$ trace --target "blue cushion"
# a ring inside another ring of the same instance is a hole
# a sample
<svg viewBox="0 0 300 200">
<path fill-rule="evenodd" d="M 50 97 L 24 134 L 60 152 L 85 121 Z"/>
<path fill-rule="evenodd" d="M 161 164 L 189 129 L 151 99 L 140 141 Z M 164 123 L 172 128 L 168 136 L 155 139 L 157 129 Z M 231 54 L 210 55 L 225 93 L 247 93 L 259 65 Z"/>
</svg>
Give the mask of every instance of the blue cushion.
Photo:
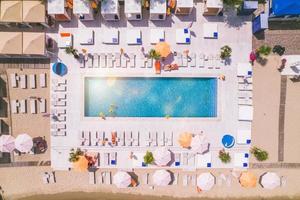
<svg viewBox="0 0 300 200">
<path fill-rule="evenodd" d="M 112 41 L 113 43 L 117 43 L 118 41 L 118 39 L 117 38 L 113 38 Z"/>
<path fill-rule="evenodd" d="M 211 167 L 211 163 L 207 163 L 207 167 L 210 168 Z"/>
<path fill-rule="evenodd" d="M 248 75 L 251 76 L 252 75 L 252 71 L 248 71 Z"/>
<path fill-rule="evenodd" d="M 159 40 L 160 42 L 164 42 L 166 40 L 164 38 L 160 38 Z"/>
<path fill-rule="evenodd" d="M 146 167 L 147 166 L 143 161 L 142 163 L 142 167 Z"/>
<path fill-rule="evenodd" d="M 188 34 L 188 29 L 186 27 L 184 30 L 185 35 L 187 32 Z"/>
<path fill-rule="evenodd" d="M 180 166 L 180 162 L 175 162 L 175 166 Z"/>
<path fill-rule="evenodd" d="M 249 158 L 249 154 L 247 153 L 245 153 L 245 158 Z"/>
<path fill-rule="evenodd" d="M 218 38 L 218 33 L 216 32 L 214 32 L 213 36 L 215 37 L 213 38 Z"/>
<path fill-rule="evenodd" d="M 247 163 L 243 163 L 243 167 L 247 167 L 249 165 Z"/>
<path fill-rule="evenodd" d="M 190 38 L 186 38 L 186 43 L 190 43 Z"/>
<path fill-rule="evenodd" d="M 115 160 L 111 160 L 111 165 L 116 165 L 116 161 Z"/>
<path fill-rule="evenodd" d="M 245 141 L 247 142 L 245 143 L 250 144 L 251 142 L 251 140 L 249 139 Z"/>
<path fill-rule="evenodd" d="M 137 40 L 137 43 L 141 43 L 141 38 L 137 38 L 136 42 Z"/>
</svg>

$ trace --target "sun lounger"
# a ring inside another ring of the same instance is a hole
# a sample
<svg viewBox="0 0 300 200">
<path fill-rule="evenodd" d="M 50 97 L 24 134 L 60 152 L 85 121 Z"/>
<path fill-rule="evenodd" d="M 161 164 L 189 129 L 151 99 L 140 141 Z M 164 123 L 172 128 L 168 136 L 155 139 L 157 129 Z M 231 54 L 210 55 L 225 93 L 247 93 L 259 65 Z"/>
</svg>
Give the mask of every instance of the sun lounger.
<svg viewBox="0 0 300 200">
<path fill-rule="evenodd" d="M 66 101 L 56 100 L 55 100 L 51 102 L 51 105 L 55 107 L 65 107 L 66 105 Z"/>
<path fill-rule="evenodd" d="M 178 67 L 187 67 L 188 65 L 188 59 L 187 55 L 183 55 L 182 58 L 182 65 Z"/>
<path fill-rule="evenodd" d="M 97 183 L 100 184 L 104 184 L 105 178 L 105 172 L 101 172 L 98 178 Z"/>
<path fill-rule="evenodd" d="M 110 153 L 110 165 L 116 165 L 117 163 L 117 152 L 114 152 Z"/>
<path fill-rule="evenodd" d="M 56 178 L 54 172 L 50 172 L 49 175 L 49 183 L 56 183 Z"/>
<path fill-rule="evenodd" d="M 151 144 L 151 133 L 149 132 L 148 131 L 145 135 L 144 143 L 146 147 L 149 147 Z"/>
<path fill-rule="evenodd" d="M 126 146 L 132 146 L 132 132 L 127 131 L 126 133 L 125 131 L 125 140 Z"/>
<path fill-rule="evenodd" d="M 107 44 L 119 44 L 119 31 L 115 29 L 105 29 L 103 32 L 103 38 L 102 43 Z"/>
<path fill-rule="evenodd" d="M 40 113 L 46 113 L 46 99 L 41 99 L 39 102 L 40 109 Z"/>
<path fill-rule="evenodd" d="M 27 101 L 23 99 L 24 100 L 19 100 L 20 106 L 20 113 L 26 113 L 27 111 Z"/>
<path fill-rule="evenodd" d="M 65 79 L 52 79 L 52 84 L 56 86 L 66 85 L 67 84 L 67 80 Z"/>
<path fill-rule="evenodd" d="M 65 85 L 58 85 L 60 86 L 54 85 L 56 86 L 52 86 L 52 90 L 55 92 L 65 92 L 67 88 L 66 87 Z"/>
<path fill-rule="evenodd" d="M 205 55 L 204 54 L 199 54 L 197 57 L 197 61 L 199 69 L 200 68 L 204 68 L 205 64 Z"/>
<path fill-rule="evenodd" d="M 89 146 L 90 140 L 90 135 L 88 131 L 82 131 L 81 134 L 80 142 L 81 140 L 81 146 Z"/>
<path fill-rule="evenodd" d="M 238 105 L 249 105 L 249 106 L 253 105 L 253 103 L 252 99 L 246 98 L 238 98 Z"/>
<path fill-rule="evenodd" d="M 192 168 L 196 167 L 195 166 L 195 154 L 189 153 L 188 156 L 188 166 Z"/>
<path fill-rule="evenodd" d="M 90 54 L 88 54 L 87 59 L 85 63 L 85 66 L 89 68 L 92 68 L 93 66 L 93 56 Z"/>
<path fill-rule="evenodd" d="M 179 44 L 190 44 L 191 42 L 191 37 L 190 30 L 186 28 L 182 29 L 176 29 L 176 43 Z"/>
<path fill-rule="evenodd" d="M 166 140 L 166 144 L 169 146 L 173 146 L 173 132 L 166 132 L 165 134 Z"/>
<path fill-rule="evenodd" d="M 163 132 L 159 133 L 158 134 L 158 145 L 161 146 L 165 146 L 165 133 Z"/>
<path fill-rule="evenodd" d="M 40 86 L 41 88 L 45 88 L 47 84 L 46 83 L 46 73 L 43 73 L 39 75 L 39 80 Z"/>
<path fill-rule="evenodd" d="M 66 124 L 62 123 L 54 123 L 56 124 L 51 124 L 51 129 L 66 129 Z"/>
<path fill-rule="evenodd" d="M 66 116 L 57 116 L 57 118 L 59 122 L 63 122 L 66 121 Z"/>
<path fill-rule="evenodd" d="M 113 66 L 113 55 L 110 53 L 108 53 L 107 56 L 107 67 L 112 68 Z"/>
<path fill-rule="evenodd" d="M 217 54 L 214 58 L 214 65 L 215 69 L 221 69 L 221 59 L 219 54 Z"/>
<path fill-rule="evenodd" d="M 214 39 L 218 39 L 218 24 L 216 23 L 204 23 L 203 26 L 203 34 L 204 38 Z"/>
<path fill-rule="evenodd" d="M 49 176 L 47 172 L 44 172 L 42 175 L 42 180 L 44 184 L 49 184 Z"/>
<path fill-rule="evenodd" d="M 147 68 L 152 68 L 153 66 L 153 59 L 152 58 L 148 58 L 147 61 Z"/>
<path fill-rule="evenodd" d="M 197 168 L 208 168 L 212 167 L 212 157 L 211 153 L 207 153 L 203 154 L 197 154 L 196 165 Z"/>
<path fill-rule="evenodd" d="M 89 184 L 96 184 L 96 180 L 95 173 L 94 171 L 90 171 L 88 172 L 89 174 Z"/>
<path fill-rule="evenodd" d="M 121 67 L 121 54 L 119 53 L 115 53 L 114 57 L 115 59 L 115 67 L 119 67 L 117 68 Z"/>
<path fill-rule="evenodd" d="M 36 109 L 37 103 L 38 102 L 34 99 L 31 99 L 30 102 L 30 106 L 31 114 L 36 114 L 37 112 L 37 107 Z"/>
<path fill-rule="evenodd" d="M 238 98 L 245 99 L 250 99 L 251 98 L 252 100 L 252 92 L 250 91 L 239 91 L 238 94 Z"/>
<path fill-rule="evenodd" d="M 189 63 L 189 67 L 196 67 L 196 55 L 197 54 L 193 53 L 189 56 L 189 60 L 190 58 L 188 65 Z"/>
<path fill-rule="evenodd" d="M 238 130 L 237 135 L 237 144 L 246 145 L 250 145 L 251 143 L 251 130 Z"/>
<path fill-rule="evenodd" d="M 178 185 L 179 173 L 174 173 L 174 179 L 172 185 Z"/>
<path fill-rule="evenodd" d="M 234 153 L 234 167 L 239 168 L 248 168 L 249 166 L 249 153 L 247 152 L 243 153 L 245 152 L 241 153 Z"/>
<path fill-rule="evenodd" d="M 182 157 L 181 155 L 182 161 L 182 165 L 184 166 L 188 166 L 188 153 L 182 153 Z"/>
<path fill-rule="evenodd" d="M 19 76 L 20 78 L 20 86 L 22 89 L 26 89 L 27 87 L 27 76 L 25 75 L 21 75 Z"/>
<path fill-rule="evenodd" d="M 18 104 L 17 100 L 11 100 L 11 111 L 13 114 L 17 114 L 18 112 L 18 106 L 19 102 Z"/>
<path fill-rule="evenodd" d="M 253 117 L 253 107 L 251 106 L 244 105 L 240 105 L 239 108 L 239 121 L 252 121 Z"/>
<path fill-rule="evenodd" d="M 62 108 L 54 108 L 56 109 L 51 109 L 51 114 L 54 115 L 59 115 L 66 114 L 66 109 Z"/>
<path fill-rule="evenodd" d="M 134 68 L 135 68 L 135 63 L 136 65 L 135 61 L 136 63 L 136 58 L 135 54 L 131 53 L 130 55 L 129 53 L 129 67 Z"/>
<path fill-rule="evenodd" d="M 140 136 L 139 132 L 134 131 L 132 134 L 133 144 L 131 145 L 135 146 L 139 146 L 139 136 Z"/>
<path fill-rule="evenodd" d="M 128 59 L 124 54 L 122 55 L 121 56 L 121 66 L 122 68 L 126 68 L 128 64 Z"/>
<path fill-rule="evenodd" d="M 66 98 L 66 94 L 64 93 L 53 93 L 51 96 L 51 98 L 59 100 L 65 100 Z"/>
<path fill-rule="evenodd" d="M 151 29 L 150 32 L 150 42 L 151 44 L 155 44 L 160 42 L 164 42 L 165 40 L 165 33 L 163 29 Z"/>
<path fill-rule="evenodd" d="M 103 159 L 104 158 L 103 162 L 104 166 L 109 166 L 110 164 L 110 162 L 109 155 L 110 157 L 109 153 L 104 153 Z"/>
<path fill-rule="evenodd" d="M 180 160 L 181 154 L 179 153 L 175 153 L 174 156 L 174 165 L 177 167 L 179 167 L 181 163 L 180 164 Z"/>
<path fill-rule="evenodd" d="M 141 45 L 142 43 L 141 31 L 137 29 L 128 29 L 127 31 L 126 40 L 128 45 Z"/>
<path fill-rule="evenodd" d="M 206 60 L 206 64 L 205 62 L 206 66 L 205 67 L 209 69 L 213 69 L 214 68 L 213 63 L 214 63 L 213 60 L 213 56 L 211 55 L 209 55 Z"/>
<path fill-rule="evenodd" d="M 109 184 L 110 186 L 111 182 L 111 172 L 105 172 L 105 184 Z"/>
<path fill-rule="evenodd" d="M 183 186 L 186 186 L 184 187 L 188 186 L 188 175 L 185 174 L 182 176 L 183 180 L 182 178 L 183 182 Z"/>
<path fill-rule="evenodd" d="M 121 146 L 125 146 L 125 132 L 120 132 L 119 137 L 119 145 Z"/>
<path fill-rule="evenodd" d="M 253 85 L 251 84 L 244 83 L 246 84 L 238 84 L 238 89 L 241 91 L 252 91 L 253 89 Z"/>
<path fill-rule="evenodd" d="M 99 60 L 99 55 L 96 53 L 94 53 L 93 56 L 93 67 L 95 68 L 99 68 L 100 65 Z"/>
<path fill-rule="evenodd" d="M 149 184 L 149 173 L 143 173 L 142 176 L 142 184 L 147 185 Z"/>
<path fill-rule="evenodd" d="M 17 74 L 13 73 L 14 74 L 10 74 L 11 84 L 11 85 L 13 88 L 17 88 Z"/>
<path fill-rule="evenodd" d="M 190 176 L 190 185 L 192 186 L 196 186 L 196 175 L 194 174 Z"/>
<path fill-rule="evenodd" d="M 99 142 L 98 136 L 98 132 L 94 131 L 92 131 L 91 134 L 91 146 L 98 146 L 98 140 Z"/>
<path fill-rule="evenodd" d="M 31 89 L 35 89 L 36 87 L 36 75 L 35 74 L 31 74 L 30 76 L 29 74 L 29 78 L 30 82 L 29 80 L 30 86 Z"/>
<path fill-rule="evenodd" d="M 97 158 L 94 166 L 99 168 L 101 165 L 100 157 L 100 153 L 97 153 Z M 99 183 L 100 180 L 95 180 Z"/>
<path fill-rule="evenodd" d="M 175 57 L 175 61 L 178 66 L 181 67 L 183 66 L 183 61 L 182 54 L 181 53 L 177 53 L 177 55 Z"/>
<path fill-rule="evenodd" d="M 153 146 L 157 146 L 157 132 L 151 132 L 151 145 Z"/>
<path fill-rule="evenodd" d="M 102 68 L 106 68 L 107 66 L 106 59 L 106 55 L 103 53 L 101 53 L 100 56 L 100 65 Z"/>
</svg>

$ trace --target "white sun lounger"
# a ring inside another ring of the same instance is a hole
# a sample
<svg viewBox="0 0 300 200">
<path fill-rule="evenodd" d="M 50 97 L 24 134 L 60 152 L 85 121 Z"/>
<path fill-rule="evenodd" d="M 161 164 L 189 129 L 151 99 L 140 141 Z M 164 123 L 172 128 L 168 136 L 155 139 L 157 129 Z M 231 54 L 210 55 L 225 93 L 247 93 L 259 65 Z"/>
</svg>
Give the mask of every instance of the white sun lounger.
<svg viewBox="0 0 300 200">
<path fill-rule="evenodd" d="M 143 173 L 142 176 L 142 184 L 147 185 L 149 184 L 149 173 Z"/>
<path fill-rule="evenodd" d="M 84 131 L 81 131 L 80 134 L 80 145 L 82 146 L 86 146 L 87 143 L 89 139 L 88 138 L 88 134 L 87 136 L 88 132 Z"/>
<path fill-rule="evenodd" d="M 40 109 L 40 113 L 46 113 L 46 99 L 41 99 L 39 102 Z"/>
<path fill-rule="evenodd" d="M 136 66 L 141 68 L 145 68 L 146 66 L 146 62 L 147 62 L 144 55 L 140 54 L 142 55 L 137 56 L 136 59 Z"/>
<path fill-rule="evenodd" d="M 239 168 L 248 168 L 249 166 L 249 153 L 247 152 L 241 152 L 237 153 L 234 153 L 234 167 Z"/>
<path fill-rule="evenodd" d="M 103 38 L 102 42 L 105 44 L 119 44 L 119 31 L 115 29 L 111 29 L 107 30 L 107 28 L 104 32 L 103 30 Z"/>
<path fill-rule="evenodd" d="M 27 111 L 27 102 L 25 98 L 25 100 L 23 99 L 21 100 L 19 100 L 20 106 L 20 113 L 26 113 Z"/>
<path fill-rule="evenodd" d="M 183 55 L 182 58 L 182 65 L 179 67 L 187 67 L 188 65 L 188 57 L 185 55 Z"/>
<path fill-rule="evenodd" d="M 91 68 L 93 67 L 93 56 L 90 54 L 88 54 L 87 59 L 85 65 L 86 67 Z"/>
<path fill-rule="evenodd" d="M 37 103 L 38 102 L 34 99 L 31 99 L 30 102 L 30 106 L 31 114 L 36 114 L 37 112 L 37 107 L 36 109 Z"/>
<path fill-rule="evenodd" d="M 238 89 L 241 91 L 252 91 L 253 89 L 253 85 L 251 84 L 246 83 L 242 84 L 238 84 Z"/>
<path fill-rule="evenodd" d="M 57 107 L 62 107 L 66 106 L 66 101 L 62 101 L 58 100 L 59 101 L 56 100 L 54 101 L 53 102 L 52 100 L 51 105 L 56 107 L 59 106 Z"/>
<path fill-rule="evenodd" d="M 126 40 L 128 45 L 141 45 L 142 43 L 141 30 L 137 29 L 128 29 L 127 31 Z"/>
<path fill-rule="evenodd" d="M 111 172 L 105 172 L 105 184 L 110 184 L 108 185 L 112 184 L 111 179 Z"/>
<path fill-rule="evenodd" d="M 104 158 L 103 162 L 104 166 L 109 166 L 110 162 L 109 157 L 109 153 L 104 153 L 103 160 Z"/>
<path fill-rule="evenodd" d="M 250 145 L 251 143 L 251 130 L 238 130 L 237 135 L 237 144 L 246 145 Z"/>
<path fill-rule="evenodd" d="M 111 152 L 110 155 L 110 165 L 117 165 L 117 152 Z"/>
<path fill-rule="evenodd" d="M 177 55 L 175 57 L 175 61 L 178 66 L 181 67 L 183 66 L 182 54 L 181 53 L 177 53 Z"/>
<path fill-rule="evenodd" d="M 36 75 L 35 74 L 31 74 L 30 76 L 29 74 L 30 83 L 30 87 L 31 89 L 35 89 L 36 87 Z"/>
<path fill-rule="evenodd" d="M 214 56 L 210 55 L 207 57 L 206 67 L 209 69 L 213 69 L 214 67 L 214 62 L 213 57 Z"/>
<path fill-rule="evenodd" d="M 96 53 L 94 53 L 93 56 L 93 67 L 98 68 L 99 68 L 100 65 L 99 60 L 99 55 Z"/>
<path fill-rule="evenodd" d="M 62 123 L 54 123 L 56 124 L 51 124 L 51 129 L 66 129 L 66 124 Z"/>
<path fill-rule="evenodd" d="M 165 146 L 165 133 L 163 132 L 159 133 L 158 134 L 158 145 L 161 146 Z"/>
<path fill-rule="evenodd" d="M 19 102 L 18 104 L 17 100 L 11 100 L 11 110 L 13 111 L 10 111 L 14 114 L 17 114 L 18 112 L 18 106 Z"/>
<path fill-rule="evenodd" d="M 125 146 L 125 132 L 121 132 L 117 135 L 119 135 L 119 145 L 121 146 Z"/>
<path fill-rule="evenodd" d="M 65 92 L 67 88 L 65 85 L 58 85 L 60 86 L 55 85 L 53 87 L 52 85 L 52 90 L 56 92 Z"/>
<path fill-rule="evenodd" d="M 98 146 L 98 140 L 99 142 L 98 136 L 98 132 L 96 131 L 92 131 L 91 134 L 91 146 Z"/>
<path fill-rule="evenodd" d="M 106 60 L 106 55 L 103 53 L 101 53 L 100 56 L 100 65 L 102 68 L 106 68 L 107 67 Z"/>
<path fill-rule="evenodd" d="M 166 144 L 169 146 L 173 146 L 173 132 L 166 132 L 165 134 Z"/>
<path fill-rule="evenodd" d="M 128 62 L 128 57 L 127 57 L 123 54 L 121 57 L 121 67 L 123 68 L 127 68 Z"/>
<path fill-rule="evenodd" d="M 252 99 L 252 94 L 254 94 L 250 91 L 239 91 L 238 94 L 238 98 L 245 99 Z"/>
<path fill-rule="evenodd" d="M 10 73 L 11 85 L 13 88 L 17 88 L 17 74 L 15 73 L 11 74 Z"/>
<path fill-rule="evenodd" d="M 90 171 L 88 172 L 89 174 L 89 184 L 96 184 L 96 180 L 95 173 L 94 171 Z"/>
<path fill-rule="evenodd" d="M 133 132 L 132 133 L 133 144 L 131 145 L 135 146 L 139 146 L 139 136 L 140 136 L 139 132 L 135 131 Z"/>
<path fill-rule="evenodd" d="M 132 53 L 130 54 L 129 55 L 129 67 L 134 68 L 135 68 L 136 62 L 136 55 Z"/>
<path fill-rule="evenodd" d="M 113 66 L 114 61 L 113 60 L 113 55 L 110 53 L 108 53 L 107 56 L 107 67 L 112 68 Z"/>
<path fill-rule="evenodd" d="M 59 122 L 63 122 L 66 121 L 66 116 L 58 116 L 57 118 Z"/>
<path fill-rule="evenodd" d="M 152 68 L 153 66 L 153 60 L 154 59 L 150 58 L 148 59 L 147 60 L 147 68 Z"/>
<path fill-rule="evenodd" d="M 179 175 L 179 173 L 174 173 L 174 179 L 172 185 L 178 185 Z"/>
<path fill-rule="evenodd" d="M 20 86 L 22 89 L 26 89 L 27 87 L 27 76 L 25 75 L 21 75 L 19 76 L 20 78 Z"/>
<path fill-rule="evenodd" d="M 119 53 L 115 53 L 114 57 L 115 61 L 115 67 L 116 67 L 120 68 L 121 66 L 121 54 Z"/>
<path fill-rule="evenodd" d="M 153 146 L 157 146 L 158 145 L 157 142 L 157 132 L 153 131 L 155 132 L 151 132 L 151 145 Z"/>
<path fill-rule="evenodd" d="M 189 63 L 189 67 L 196 67 L 196 54 L 194 53 L 192 53 L 189 58 L 190 59 L 188 65 Z"/>
<path fill-rule="evenodd" d="M 253 105 L 253 103 L 252 99 L 248 98 L 238 98 L 238 105 L 251 105 L 249 106 Z"/>
<path fill-rule="evenodd" d="M 205 55 L 203 54 L 198 54 L 197 59 L 197 63 L 199 68 L 204 68 L 205 64 Z"/>
<path fill-rule="evenodd" d="M 182 153 L 182 157 L 181 155 L 182 161 L 182 165 L 184 166 L 188 166 L 188 153 Z"/>
<path fill-rule="evenodd" d="M 175 153 L 174 156 L 174 163 L 175 167 L 177 167 L 181 166 L 181 161 L 180 157 L 181 159 L 181 154 L 179 153 Z"/>
<path fill-rule="evenodd" d="M 54 108 L 56 109 L 51 109 L 51 114 L 55 115 L 59 115 L 66 114 L 66 109 L 62 108 Z"/>
<path fill-rule="evenodd" d="M 164 42 L 165 40 L 165 33 L 163 29 L 151 29 L 150 32 L 150 40 L 151 44 L 155 44 L 160 42 Z"/>
<path fill-rule="evenodd" d="M 191 42 L 191 37 L 190 30 L 186 28 L 182 29 L 176 29 L 176 43 L 179 44 L 190 44 Z"/>
<path fill-rule="evenodd" d="M 145 134 L 145 138 L 144 143 L 146 147 L 149 147 L 151 144 L 151 134 L 152 133 L 148 132 Z"/>
<path fill-rule="evenodd" d="M 188 166 L 192 168 L 196 167 L 195 166 L 195 154 L 189 153 L 188 156 Z"/>
<path fill-rule="evenodd" d="M 251 106 L 244 105 L 240 105 L 239 108 L 239 120 L 242 121 L 252 121 L 253 119 L 253 107 Z"/>
<path fill-rule="evenodd" d="M 133 139 L 132 138 L 132 132 L 128 131 L 126 131 L 125 134 L 125 140 L 126 146 L 132 146 Z"/>
<path fill-rule="evenodd" d="M 45 171 L 42 175 L 42 179 L 44 184 L 49 184 L 49 174 L 46 172 Z"/>
<path fill-rule="evenodd" d="M 52 84 L 56 86 L 66 85 L 67 84 L 67 80 L 65 79 L 52 79 Z"/>
<path fill-rule="evenodd" d="M 41 88 L 45 88 L 47 84 L 46 83 L 46 73 L 43 73 L 39 75 L 39 80 L 40 86 Z"/>
<path fill-rule="evenodd" d="M 66 99 L 66 94 L 64 93 L 53 93 L 51 96 L 51 98 L 55 99 L 64 100 Z"/>
<path fill-rule="evenodd" d="M 204 154 L 197 154 L 196 163 L 196 167 L 199 168 L 210 168 L 212 165 L 212 157 L 211 153 L 206 153 Z"/>
<path fill-rule="evenodd" d="M 184 174 L 182 178 L 183 184 L 183 186 L 186 186 L 184 187 L 188 186 L 188 175 Z"/>
</svg>

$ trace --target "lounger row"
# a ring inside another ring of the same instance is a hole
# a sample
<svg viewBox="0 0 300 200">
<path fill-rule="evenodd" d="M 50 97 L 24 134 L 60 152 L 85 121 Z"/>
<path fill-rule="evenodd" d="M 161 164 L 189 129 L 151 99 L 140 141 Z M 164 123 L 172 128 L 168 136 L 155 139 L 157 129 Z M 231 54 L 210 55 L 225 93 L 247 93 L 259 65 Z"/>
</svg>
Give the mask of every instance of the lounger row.
<svg viewBox="0 0 300 200">
<path fill-rule="evenodd" d="M 27 113 L 27 99 L 24 99 L 20 100 L 11 100 L 11 112 L 14 114 L 20 113 L 24 114 Z M 35 99 L 31 99 L 29 100 L 30 106 L 30 113 L 32 114 L 36 114 L 37 112 L 37 104 L 39 104 L 39 112 L 42 113 L 46 113 L 46 99 L 38 99 L 40 100 Z"/>
<path fill-rule="evenodd" d="M 118 156 L 117 152 L 105 152 L 103 153 L 98 153 L 97 158 L 95 163 L 95 167 L 105 167 L 103 168 L 107 167 L 116 166 L 117 164 L 117 154 Z"/>
<path fill-rule="evenodd" d="M 27 75 L 18 75 L 15 73 L 12 74 L 10 74 L 11 84 L 12 87 L 15 88 L 17 88 L 19 84 L 21 89 L 26 89 L 28 84 L 27 81 Z M 41 88 L 45 88 L 47 85 L 46 77 L 46 73 L 41 73 L 43 74 L 39 74 L 39 85 Z M 37 88 L 36 82 L 36 74 L 30 74 L 29 77 L 29 86 L 32 90 L 33 89 Z"/>
<path fill-rule="evenodd" d="M 140 132 L 125 131 L 121 132 L 116 132 L 108 133 L 100 131 L 82 131 L 80 134 L 80 145 L 83 146 L 140 146 L 140 144 L 142 140 L 144 146 L 173 146 L 173 133 L 171 132 L 151 132 L 140 134 Z M 140 138 L 143 137 L 142 139 Z"/>
<path fill-rule="evenodd" d="M 180 67 L 195 67 L 211 69 L 220 69 L 225 66 L 225 62 L 222 60 L 221 59 L 219 55 L 214 55 L 216 56 L 211 55 L 207 56 L 205 54 L 199 53 L 201 54 L 192 53 L 188 55 L 184 55 L 181 53 L 177 53 L 176 56 L 174 56 L 175 63 Z"/>
</svg>

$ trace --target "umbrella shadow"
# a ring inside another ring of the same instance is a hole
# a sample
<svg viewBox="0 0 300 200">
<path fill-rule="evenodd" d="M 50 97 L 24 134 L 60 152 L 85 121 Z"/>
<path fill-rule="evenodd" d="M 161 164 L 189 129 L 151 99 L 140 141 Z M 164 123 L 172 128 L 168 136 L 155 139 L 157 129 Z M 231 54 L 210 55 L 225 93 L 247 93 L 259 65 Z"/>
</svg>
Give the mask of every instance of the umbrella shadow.
<svg viewBox="0 0 300 200">
<path fill-rule="evenodd" d="M 139 183 L 138 175 L 133 172 L 127 172 L 136 183 L 136 187 L 137 186 L 141 183 Z"/>
</svg>

